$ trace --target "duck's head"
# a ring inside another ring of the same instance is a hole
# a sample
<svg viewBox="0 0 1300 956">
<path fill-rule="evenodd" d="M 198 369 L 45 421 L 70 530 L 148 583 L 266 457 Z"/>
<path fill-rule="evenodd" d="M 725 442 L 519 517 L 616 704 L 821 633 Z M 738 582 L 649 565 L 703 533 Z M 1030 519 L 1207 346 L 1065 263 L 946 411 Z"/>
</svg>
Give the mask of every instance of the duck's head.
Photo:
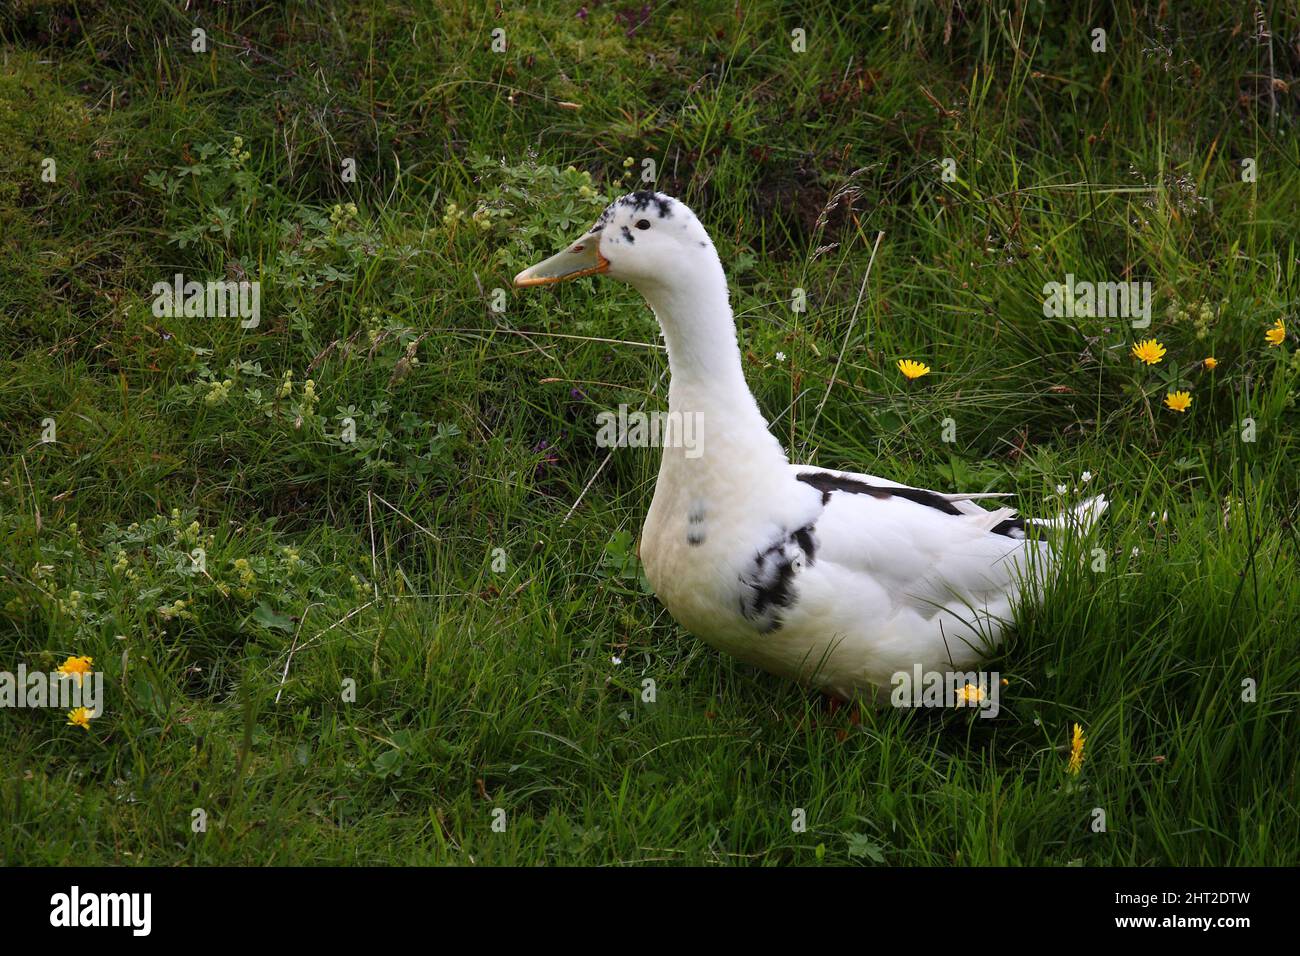
<svg viewBox="0 0 1300 956">
<path fill-rule="evenodd" d="M 627 282 L 643 292 L 688 281 L 696 266 L 717 270 L 717 258 L 707 234 L 698 219 L 684 203 L 662 193 L 643 191 L 624 196 L 611 203 L 588 231 L 555 255 L 519 273 L 513 281 L 516 286 L 523 287 L 555 283 L 588 275 L 601 274 Z"/>
</svg>

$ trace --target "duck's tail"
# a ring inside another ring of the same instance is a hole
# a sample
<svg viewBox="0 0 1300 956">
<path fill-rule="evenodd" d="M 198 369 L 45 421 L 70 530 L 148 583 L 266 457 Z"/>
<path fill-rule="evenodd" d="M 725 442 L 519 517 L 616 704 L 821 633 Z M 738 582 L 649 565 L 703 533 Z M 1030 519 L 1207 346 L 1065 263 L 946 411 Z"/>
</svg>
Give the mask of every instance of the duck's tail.
<svg viewBox="0 0 1300 956">
<path fill-rule="evenodd" d="M 1081 537 L 1088 533 L 1108 507 L 1109 503 L 1103 495 L 1097 495 L 1051 518 L 1026 519 L 1028 523 L 1055 530 L 1069 530 Z"/>
</svg>

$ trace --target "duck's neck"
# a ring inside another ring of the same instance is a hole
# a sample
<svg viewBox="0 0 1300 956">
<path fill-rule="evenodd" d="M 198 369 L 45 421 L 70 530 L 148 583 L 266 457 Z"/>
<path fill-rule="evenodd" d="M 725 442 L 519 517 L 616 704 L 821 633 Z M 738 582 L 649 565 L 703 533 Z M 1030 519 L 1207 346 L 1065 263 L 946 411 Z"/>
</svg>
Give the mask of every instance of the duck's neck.
<svg viewBox="0 0 1300 956">
<path fill-rule="evenodd" d="M 786 458 L 779 442 L 773 436 L 745 380 L 725 278 L 715 256 L 712 263 L 699 263 L 693 281 L 679 280 L 669 285 L 656 285 L 640 289 L 658 319 L 664 334 L 670 367 L 669 413 L 699 414 L 704 436 L 702 459 L 715 468 L 723 467 L 723 458 L 731 459 L 729 464 L 749 468 L 784 465 Z M 665 463 L 680 456 L 665 447 Z"/>
</svg>

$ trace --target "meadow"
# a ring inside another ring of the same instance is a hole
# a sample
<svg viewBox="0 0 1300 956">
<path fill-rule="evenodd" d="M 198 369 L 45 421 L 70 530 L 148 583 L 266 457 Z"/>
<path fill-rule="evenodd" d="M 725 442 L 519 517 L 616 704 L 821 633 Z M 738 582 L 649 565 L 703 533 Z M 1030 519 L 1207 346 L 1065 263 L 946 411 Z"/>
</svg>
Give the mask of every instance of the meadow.
<svg viewBox="0 0 1300 956">
<path fill-rule="evenodd" d="M 789 2 L 324 2 L 15 0 L 0 12 L 0 670 L 52 670 L 84 656 L 104 675 L 103 714 L 77 724 L 61 709 L 0 708 L 0 863 L 47 864 L 868 865 L 1294 865 L 1300 861 L 1296 711 L 1300 680 L 1300 411 L 1300 15 L 1293 4 L 1193 2 L 804 4 Z M 957 492 L 1010 491 L 1026 514 L 1047 514 L 1095 492 L 1113 501 L 1095 537 L 987 666 L 1006 680 L 996 720 L 969 711 L 842 706 L 717 654 L 675 624 L 646 587 L 635 549 L 659 463 L 656 450 L 597 446 L 600 412 L 665 407 L 666 363 L 654 317 L 631 288 L 592 277 L 544 290 L 514 291 L 510 277 L 583 233 L 610 200 L 648 184 L 688 202 L 710 231 L 728 274 L 749 384 L 792 458 Z M 261 283 L 257 322 L 159 308 L 157 285 L 185 279 Z M 1149 283 L 1150 320 L 1045 306 L 1050 282 Z M 899 359 L 930 368 L 909 381 Z"/>
</svg>

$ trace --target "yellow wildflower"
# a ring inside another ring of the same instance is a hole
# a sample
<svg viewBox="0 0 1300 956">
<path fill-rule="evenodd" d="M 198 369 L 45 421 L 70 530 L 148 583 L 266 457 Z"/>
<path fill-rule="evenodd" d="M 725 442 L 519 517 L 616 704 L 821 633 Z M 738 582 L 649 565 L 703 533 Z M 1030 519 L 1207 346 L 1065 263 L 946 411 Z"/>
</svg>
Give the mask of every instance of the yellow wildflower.
<svg viewBox="0 0 1300 956">
<path fill-rule="evenodd" d="M 984 699 L 985 695 L 983 691 L 977 686 L 973 684 L 967 683 L 956 692 L 956 706 L 961 706 L 965 704 L 974 704 Z"/>
<path fill-rule="evenodd" d="M 922 363 L 908 359 L 900 359 L 897 363 L 897 367 L 904 376 L 910 380 L 915 379 L 927 374 L 931 371 L 930 367 Z"/>
<path fill-rule="evenodd" d="M 1159 363 L 1166 353 L 1166 349 L 1155 339 L 1153 338 L 1136 343 L 1131 350 L 1134 357 L 1149 365 L 1153 365 Z"/>
<path fill-rule="evenodd" d="M 1272 327 L 1267 330 L 1265 336 L 1270 346 L 1280 346 L 1284 342 L 1286 333 L 1285 325 L 1281 319 L 1277 319 Z"/>
<path fill-rule="evenodd" d="M 1067 769 L 1070 774 L 1078 774 L 1081 769 L 1084 757 L 1085 738 L 1080 725 L 1076 723 L 1073 727 L 1073 735 L 1071 745 L 1071 751 Z"/>
<path fill-rule="evenodd" d="M 1164 400 L 1164 404 L 1170 409 L 1176 412 L 1183 413 L 1190 407 L 1192 400 L 1189 392 L 1185 391 L 1174 391 L 1167 394 Z"/>
<path fill-rule="evenodd" d="M 80 684 L 83 677 L 91 673 L 93 662 L 93 657 L 87 656 L 71 657 L 70 655 L 58 669 L 59 674 L 66 677 L 71 676 Z"/>
<path fill-rule="evenodd" d="M 1214 370 L 1217 366 L 1217 359 L 1211 356 L 1203 360 L 1203 366 L 1208 370 Z"/>
<path fill-rule="evenodd" d="M 90 708 L 82 706 L 69 711 L 67 715 L 68 719 L 68 725 L 79 726 L 88 731 L 90 730 L 90 721 L 93 717 L 93 713 Z"/>
</svg>

